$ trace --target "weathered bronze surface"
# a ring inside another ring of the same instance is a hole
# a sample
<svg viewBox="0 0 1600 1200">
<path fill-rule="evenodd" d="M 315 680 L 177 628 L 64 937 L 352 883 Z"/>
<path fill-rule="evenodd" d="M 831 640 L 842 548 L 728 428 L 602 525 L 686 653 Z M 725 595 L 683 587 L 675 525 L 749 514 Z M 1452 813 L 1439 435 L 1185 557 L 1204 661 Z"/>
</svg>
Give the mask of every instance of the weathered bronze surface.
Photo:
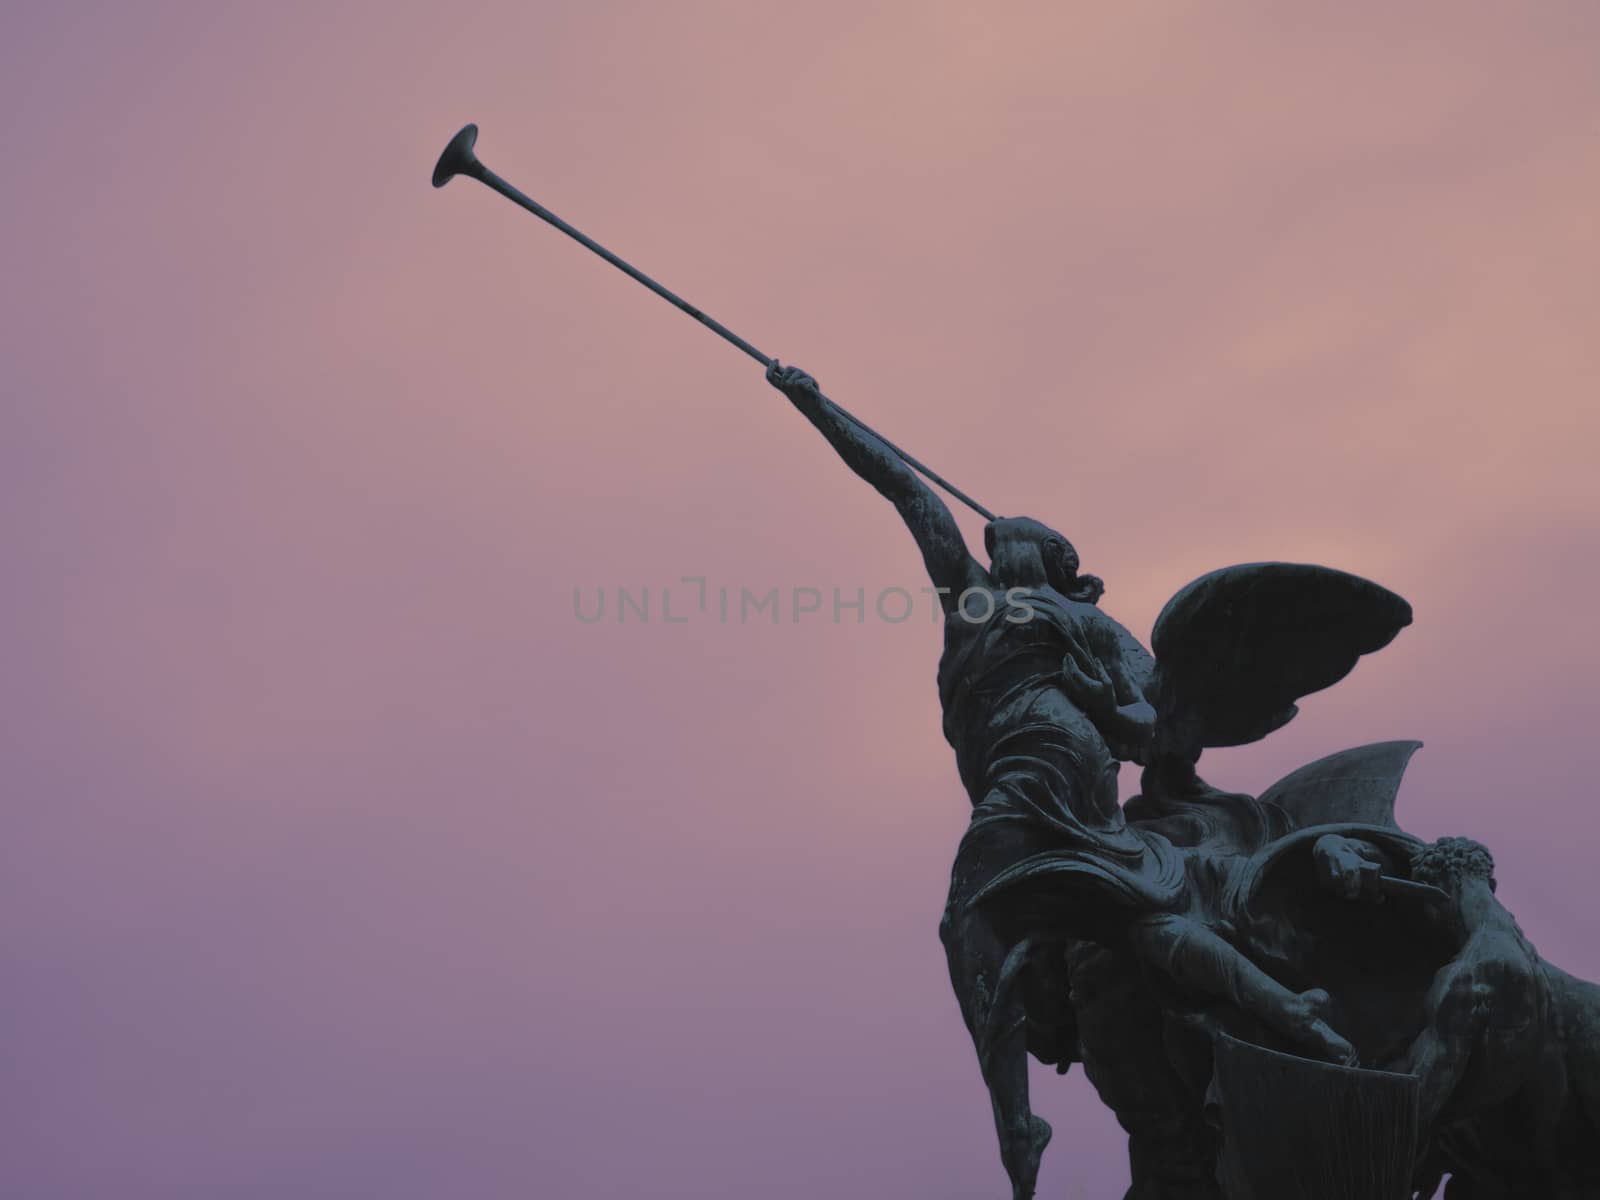
<svg viewBox="0 0 1600 1200">
<path fill-rule="evenodd" d="M 1408 603 L 1375 583 L 1323 566 L 1264 562 L 1216 570 L 1179 590 L 1156 621 L 1150 652 L 1098 606 L 1103 590 L 1064 535 L 1030 518 L 994 518 L 985 528 L 986 565 L 972 555 L 945 503 L 892 448 L 840 413 L 804 372 L 772 363 L 767 375 L 861 477 L 898 508 L 945 607 L 945 645 L 938 676 L 945 727 L 974 815 L 957 851 L 941 932 L 952 980 L 992 1101 L 1001 1156 L 1016 1200 L 1032 1196 L 1050 1127 L 1031 1111 L 1026 1059 L 1082 1067 L 1128 1133 L 1133 1183 L 1126 1200 L 1412 1200 L 1443 1192 L 1448 1199 L 1600 1197 L 1600 990 L 1543 962 L 1494 895 L 1493 862 L 1484 846 L 1454 837 L 1426 845 L 1395 824 L 1394 800 L 1416 741 L 1357 747 L 1303 766 L 1256 798 L 1213 789 L 1195 771 L 1205 748 L 1251 744 L 1293 720 L 1300 698 L 1333 685 L 1412 622 Z M 1143 765 L 1140 793 L 1119 804 L 1117 766 L 1126 760 Z"/>
</svg>

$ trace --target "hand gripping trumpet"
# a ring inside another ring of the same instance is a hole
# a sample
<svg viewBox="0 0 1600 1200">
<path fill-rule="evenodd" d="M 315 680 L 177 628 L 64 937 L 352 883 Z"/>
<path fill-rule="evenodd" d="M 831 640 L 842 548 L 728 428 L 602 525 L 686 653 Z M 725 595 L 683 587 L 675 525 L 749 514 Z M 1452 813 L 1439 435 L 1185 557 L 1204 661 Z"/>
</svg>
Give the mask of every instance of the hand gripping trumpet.
<svg viewBox="0 0 1600 1200">
<path fill-rule="evenodd" d="M 469 123 L 452 138 L 438 159 L 432 175 L 433 186 L 439 189 L 459 174 L 471 177 L 568 235 L 769 369 L 777 363 L 740 336 L 640 271 L 532 199 L 488 168 L 475 154 L 478 126 Z M 995 514 L 912 456 L 836 404 L 827 401 L 839 415 L 886 446 L 912 468 L 987 520 L 995 520 Z"/>
</svg>

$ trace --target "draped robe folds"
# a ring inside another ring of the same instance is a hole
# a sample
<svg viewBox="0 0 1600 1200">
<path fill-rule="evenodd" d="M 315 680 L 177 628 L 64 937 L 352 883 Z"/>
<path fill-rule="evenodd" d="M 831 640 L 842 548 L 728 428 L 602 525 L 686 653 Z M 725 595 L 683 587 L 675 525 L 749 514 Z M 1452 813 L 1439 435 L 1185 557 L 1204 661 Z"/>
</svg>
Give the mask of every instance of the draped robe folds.
<svg viewBox="0 0 1600 1200">
<path fill-rule="evenodd" d="M 1185 858 L 1164 835 L 1127 825 L 1117 799 L 1118 762 L 1098 728 L 1063 690 L 1062 661 L 1083 619 L 1104 619 L 1090 606 L 1035 592 L 1027 599 L 1032 618 L 1021 622 L 1018 608 L 1001 605 L 984 621 L 970 621 L 959 611 L 947 618 L 945 649 L 938 674 L 946 737 L 955 751 L 961 777 L 975 808 L 957 859 L 957 875 L 965 864 L 985 863 L 968 885 L 979 885 L 1023 860 L 1048 859 L 1055 899 L 1085 901 L 1081 912 L 1056 911 L 1060 931 L 1086 937 L 1112 909 L 1136 912 L 1173 911 L 1185 903 Z M 1071 610 L 1090 608 L 1081 618 Z"/>
</svg>

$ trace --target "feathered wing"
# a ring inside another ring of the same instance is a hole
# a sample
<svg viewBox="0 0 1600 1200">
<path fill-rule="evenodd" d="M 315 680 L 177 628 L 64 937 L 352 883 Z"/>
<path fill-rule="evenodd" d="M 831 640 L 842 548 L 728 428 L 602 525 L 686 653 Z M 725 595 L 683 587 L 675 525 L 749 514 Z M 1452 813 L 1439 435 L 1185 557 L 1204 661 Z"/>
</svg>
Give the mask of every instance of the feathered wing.
<svg viewBox="0 0 1600 1200">
<path fill-rule="evenodd" d="M 1160 614 L 1151 637 L 1155 656 L 1156 753 L 1193 761 L 1203 748 L 1241 745 L 1256 741 L 1289 722 L 1298 711 L 1295 701 L 1344 679 L 1362 656 L 1386 646 L 1413 618 L 1407 601 L 1371 581 L 1326 567 L 1284 563 L 1260 563 L 1224 568 L 1201 577 L 1178 592 Z"/>
<path fill-rule="evenodd" d="M 1154 677 L 1155 661 L 1150 651 L 1125 627 L 1107 614 L 1102 613 L 1102 617 L 1115 633 L 1124 668 L 1130 679 L 1145 697 L 1149 697 Z"/>
</svg>

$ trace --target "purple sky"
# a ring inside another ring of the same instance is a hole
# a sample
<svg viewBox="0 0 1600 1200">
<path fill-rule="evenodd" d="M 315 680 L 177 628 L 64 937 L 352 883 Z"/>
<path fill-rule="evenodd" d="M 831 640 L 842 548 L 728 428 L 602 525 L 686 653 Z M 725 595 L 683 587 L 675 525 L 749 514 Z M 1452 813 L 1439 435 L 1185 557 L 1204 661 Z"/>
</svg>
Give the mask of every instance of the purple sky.
<svg viewBox="0 0 1600 1200">
<path fill-rule="evenodd" d="M 1590 3 L 1347 5 L 817 3 L 23 3 L 9 5 L 0 42 L 0 326 L 6 832 L 0 843 L 0 1194 L 34 1200 L 961 1198 L 1004 1195 L 985 1096 L 945 976 L 935 928 L 967 804 L 938 728 L 933 623 L 831 620 L 831 596 L 925 583 L 905 531 L 737 353 L 541 224 L 469 182 L 428 189 L 433 156 L 469 118 L 494 168 L 763 347 L 814 372 L 834 396 L 996 508 L 1059 524 L 1109 586 L 1105 607 L 1143 635 L 1176 587 L 1217 565 L 1278 557 L 1368 574 L 1413 601 L 1418 623 L 1266 743 L 1206 759 L 1215 782 L 1256 791 L 1305 760 L 1367 740 L 1424 738 L 1400 803 L 1414 832 L 1479 836 L 1499 858 L 1502 896 L 1552 961 L 1600 977 L 1594 876 L 1596 481 L 1600 355 L 1600 12 Z M 670 587 L 684 612 L 697 575 L 731 589 L 820 589 L 824 613 L 774 624 L 577 621 L 573 588 Z M 1115 1197 L 1127 1178 L 1122 1138 L 1081 1077 L 1040 1074 L 1037 1107 L 1057 1125 L 1041 1196 Z"/>
</svg>

